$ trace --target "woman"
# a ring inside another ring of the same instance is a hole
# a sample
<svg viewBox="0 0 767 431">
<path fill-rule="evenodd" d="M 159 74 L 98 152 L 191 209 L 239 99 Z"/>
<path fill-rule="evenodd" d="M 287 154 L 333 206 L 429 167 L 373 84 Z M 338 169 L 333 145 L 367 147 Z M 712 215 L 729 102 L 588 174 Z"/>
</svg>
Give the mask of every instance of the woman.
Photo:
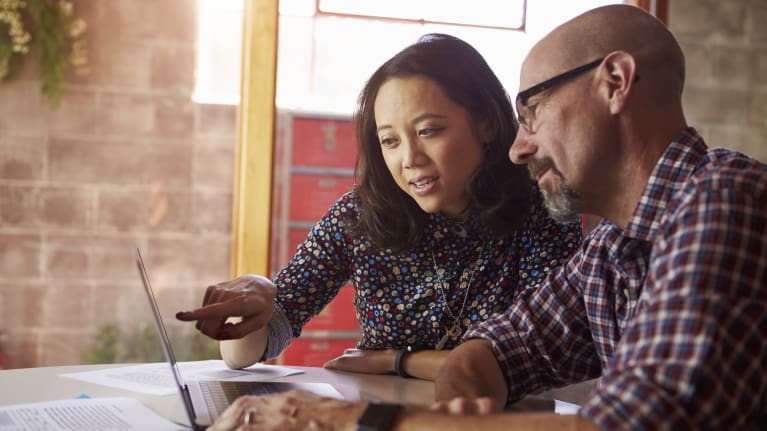
<svg viewBox="0 0 767 431">
<path fill-rule="evenodd" d="M 481 55 L 468 44 L 452 36 L 431 33 L 389 59 L 372 76 L 361 93 L 355 115 L 359 159 L 357 165 L 358 186 L 338 200 L 318 222 L 293 257 L 272 282 L 261 276 L 246 276 L 207 288 L 202 308 L 176 315 L 180 320 L 196 320 L 200 331 L 221 341 L 222 358 L 235 369 L 279 354 L 301 332 L 303 325 L 333 299 L 339 288 L 351 279 L 356 291 L 354 302 L 363 337 L 356 348 L 329 362 L 326 367 L 353 371 L 433 378 L 446 352 L 457 345 L 468 326 L 506 308 L 519 290 L 537 285 L 552 267 L 564 262 L 580 243 L 581 233 L 578 224 L 558 224 L 550 219 L 525 168 L 509 162 L 508 152 L 517 130 L 509 97 Z M 226 322 L 230 316 L 243 316 L 239 323 Z"/>
</svg>

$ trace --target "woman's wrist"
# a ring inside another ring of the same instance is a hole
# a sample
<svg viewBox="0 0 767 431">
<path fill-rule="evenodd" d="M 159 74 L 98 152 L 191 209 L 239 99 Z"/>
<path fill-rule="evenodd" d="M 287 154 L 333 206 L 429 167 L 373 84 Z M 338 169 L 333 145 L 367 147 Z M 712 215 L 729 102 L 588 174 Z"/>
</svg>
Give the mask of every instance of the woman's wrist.
<svg viewBox="0 0 767 431">
<path fill-rule="evenodd" d="M 405 365 L 406 359 L 416 352 L 428 349 L 423 348 L 408 346 L 397 352 L 394 363 L 394 372 L 401 377 L 406 378 L 410 378 L 414 377 L 405 370 Z"/>
<path fill-rule="evenodd" d="M 412 376 L 407 373 L 404 368 L 404 361 L 406 356 L 411 353 L 411 347 L 409 346 L 398 351 L 395 357 L 394 366 L 394 372 L 399 376 L 405 378 L 411 378 Z"/>
</svg>

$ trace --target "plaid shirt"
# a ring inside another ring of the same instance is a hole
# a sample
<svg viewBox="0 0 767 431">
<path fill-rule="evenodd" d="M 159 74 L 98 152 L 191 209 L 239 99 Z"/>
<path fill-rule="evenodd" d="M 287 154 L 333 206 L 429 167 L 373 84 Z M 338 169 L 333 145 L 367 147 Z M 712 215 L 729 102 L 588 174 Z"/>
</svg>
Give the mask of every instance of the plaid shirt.
<svg viewBox="0 0 767 431">
<path fill-rule="evenodd" d="M 764 429 L 767 417 L 767 166 L 727 149 L 708 149 L 695 129 L 685 129 L 658 162 L 626 231 L 605 220 L 589 234 L 579 252 L 537 289 L 526 289 L 509 310 L 471 329 L 464 338 L 488 338 L 509 384 L 509 400 L 516 400 L 529 393 L 601 376 L 600 383 L 579 412 L 604 429 L 660 430 L 665 429 Z"/>
</svg>

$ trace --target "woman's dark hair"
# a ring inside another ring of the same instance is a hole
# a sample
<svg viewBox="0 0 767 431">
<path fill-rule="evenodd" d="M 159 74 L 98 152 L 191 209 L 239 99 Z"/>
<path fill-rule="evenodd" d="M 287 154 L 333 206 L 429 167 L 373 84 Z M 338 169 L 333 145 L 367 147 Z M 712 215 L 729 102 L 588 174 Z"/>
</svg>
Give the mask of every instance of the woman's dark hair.
<svg viewBox="0 0 767 431">
<path fill-rule="evenodd" d="M 354 233 L 367 235 L 377 247 L 399 250 L 412 246 L 421 238 L 428 216 L 411 197 L 398 187 L 385 163 L 377 134 L 374 112 L 374 104 L 380 87 L 389 79 L 415 76 L 424 77 L 435 82 L 448 97 L 467 111 L 479 131 L 479 124 L 489 125 L 494 137 L 490 142 L 484 142 L 484 161 L 468 185 L 472 212 L 477 213 L 482 224 L 498 234 L 511 232 L 518 228 L 529 213 L 531 183 L 525 166 L 512 164 L 507 154 L 516 135 L 517 125 L 510 99 L 502 85 L 482 56 L 469 44 L 453 36 L 442 34 L 427 34 L 394 56 L 377 69 L 361 91 L 354 116 L 358 153 L 356 169 L 357 191 L 361 206 L 360 219 L 351 227 Z"/>
</svg>

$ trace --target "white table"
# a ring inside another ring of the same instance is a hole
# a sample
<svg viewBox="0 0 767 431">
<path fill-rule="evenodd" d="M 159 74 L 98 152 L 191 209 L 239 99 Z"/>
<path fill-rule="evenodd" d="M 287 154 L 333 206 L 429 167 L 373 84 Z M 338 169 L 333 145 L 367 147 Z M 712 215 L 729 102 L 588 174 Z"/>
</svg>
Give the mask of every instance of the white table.
<svg viewBox="0 0 767 431">
<path fill-rule="evenodd" d="M 119 367 L 131 364 L 106 364 L 104 365 L 78 365 L 4 370 L 0 371 L 0 405 L 4 405 L 74 398 L 84 395 L 91 397 L 109 397 L 122 396 L 134 398 L 161 415 L 176 421 L 185 419 L 179 396 L 156 396 L 82 381 L 61 376 L 62 374 L 95 370 L 112 367 Z M 350 373 L 328 370 L 323 368 L 290 366 L 305 371 L 301 374 L 277 378 L 276 381 L 300 382 L 320 382 L 331 383 L 347 400 L 377 400 L 407 404 L 426 406 L 434 401 L 434 382 L 415 379 L 407 379 L 392 375 L 377 375 Z M 573 386 L 548 392 L 539 397 L 529 397 L 516 405 L 511 409 L 520 411 L 539 410 L 553 410 L 554 406 L 553 398 L 574 403 L 581 403 L 590 385 L 586 384 Z"/>
</svg>

